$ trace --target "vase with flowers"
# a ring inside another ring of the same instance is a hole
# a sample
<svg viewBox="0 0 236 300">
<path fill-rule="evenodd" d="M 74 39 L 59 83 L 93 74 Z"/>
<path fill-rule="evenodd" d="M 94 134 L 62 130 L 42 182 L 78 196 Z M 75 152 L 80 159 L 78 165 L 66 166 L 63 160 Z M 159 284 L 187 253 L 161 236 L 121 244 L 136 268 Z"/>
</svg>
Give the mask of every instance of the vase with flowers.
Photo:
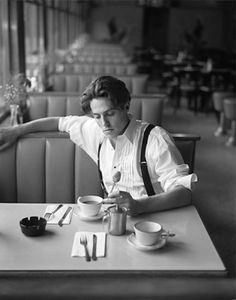
<svg viewBox="0 0 236 300">
<path fill-rule="evenodd" d="M 27 87 L 31 87 L 31 82 L 28 80 L 24 74 L 21 73 L 16 76 L 12 82 L 8 83 L 4 86 L 0 86 L 0 91 L 3 98 L 9 107 L 10 111 L 10 125 L 13 126 L 20 124 L 18 123 L 23 123 L 23 121 L 24 115 L 27 110 L 27 97 L 28 99 Z"/>
<path fill-rule="evenodd" d="M 11 104 L 10 107 L 10 125 L 13 126 L 18 125 L 18 124 L 23 122 L 20 120 L 19 113 L 19 105 L 17 104 Z"/>
</svg>

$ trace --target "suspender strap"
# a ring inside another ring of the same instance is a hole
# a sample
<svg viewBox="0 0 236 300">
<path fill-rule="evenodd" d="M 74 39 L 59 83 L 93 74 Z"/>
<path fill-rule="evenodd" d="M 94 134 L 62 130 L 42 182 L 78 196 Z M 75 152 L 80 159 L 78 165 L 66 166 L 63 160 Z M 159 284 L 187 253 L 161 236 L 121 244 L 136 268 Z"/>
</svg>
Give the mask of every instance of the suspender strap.
<svg viewBox="0 0 236 300">
<path fill-rule="evenodd" d="M 149 173 L 148 171 L 146 158 L 145 153 L 148 137 L 150 132 L 155 126 L 151 124 L 149 124 L 146 128 L 144 132 L 142 145 L 141 149 L 140 164 L 144 185 L 146 189 L 148 196 L 156 195 L 152 185 Z"/>
<path fill-rule="evenodd" d="M 100 143 L 98 149 L 98 154 L 97 161 L 98 169 L 100 180 L 101 186 L 103 190 L 105 195 L 109 195 L 108 194 L 105 187 L 102 176 L 102 173 L 100 169 L 100 154 L 102 143 Z"/>
</svg>

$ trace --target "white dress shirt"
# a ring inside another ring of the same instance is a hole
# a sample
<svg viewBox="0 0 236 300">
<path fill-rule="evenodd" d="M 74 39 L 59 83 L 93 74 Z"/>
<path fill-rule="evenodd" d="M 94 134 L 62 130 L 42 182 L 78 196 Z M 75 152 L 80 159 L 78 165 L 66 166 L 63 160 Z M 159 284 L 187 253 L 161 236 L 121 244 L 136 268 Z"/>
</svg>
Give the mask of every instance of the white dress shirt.
<svg viewBox="0 0 236 300">
<path fill-rule="evenodd" d="M 121 180 L 116 184 L 116 188 L 122 191 L 129 192 L 134 199 L 145 197 L 147 196 L 141 173 L 140 164 L 140 155 L 143 132 L 148 123 L 132 118 L 127 128 L 123 134 L 117 137 L 115 150 L 110 142 L 109 138 L 105 136 L 96 122 L 96 120 L 87 116 L 68 116 L 59 118 L 59 131 L 64 131 L 69 133 L 71 140 L 85 151 L 97 164 L 98 146 L 102 142 L 100 157 L 100 168 L 102 173 L 104 185 L 109 193 L 113 183 L 112 178 L 117 171 L 121 172 Z M 189 174 L 189 167 L 183 161 L 182 157 L 174 144 L 172 139 L 168 133 L 163 128 L 156 126 L 150 133 L 147 144 L 146 151 L 146 157 L 148 169 L 155 193 L 158 194 L 173 189 L 176 185 L 181 185 L 191 190 L 191 182 L 197 181 L 197 174 Z"/>
</svg>

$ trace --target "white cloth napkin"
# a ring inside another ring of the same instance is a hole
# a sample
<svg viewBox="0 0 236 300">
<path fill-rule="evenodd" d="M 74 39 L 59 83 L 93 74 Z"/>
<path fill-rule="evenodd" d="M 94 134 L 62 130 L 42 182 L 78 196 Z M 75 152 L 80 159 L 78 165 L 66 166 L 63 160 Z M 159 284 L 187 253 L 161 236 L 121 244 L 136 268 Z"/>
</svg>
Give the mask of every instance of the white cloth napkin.
<svg viewBox="0 0 236 300">
<path fill-rule="evenodd" d="M 72 257 L 85 256 L 85 253 L 84 246 L 80 244 L 80 236 L 82 235 L 86 235 L 88 243 L 87 246 L 90 256 L 92 255 L 93 239 L 93 234 L 96 234 L 97 238 L 97 244 L 96 251 L 97 257 L 103 257 L 105 256 L 106 242 L 106 233 L 104 232 L 76 232 L 74 238 L 71 255 Z"/>
<path fill-rule="evenodd" d="M 59 221 L 63 216 L 67 209 L 70 205 L 64 204 L 63 203 L 63 207 L 60 208 L 47 222 L 47 224 L 58 224 Z M 56 209 L 59 204 L 51 204 L 46 207 L 46 209 L 44 215 L 48 212 L 52 212 Z M 64 221 L 63 220 L 63 224 L 70 224 L 73 210 L 73 207 L 71 206 L 72 208 L 69 213 L 66 217 Z"/>
</svg>

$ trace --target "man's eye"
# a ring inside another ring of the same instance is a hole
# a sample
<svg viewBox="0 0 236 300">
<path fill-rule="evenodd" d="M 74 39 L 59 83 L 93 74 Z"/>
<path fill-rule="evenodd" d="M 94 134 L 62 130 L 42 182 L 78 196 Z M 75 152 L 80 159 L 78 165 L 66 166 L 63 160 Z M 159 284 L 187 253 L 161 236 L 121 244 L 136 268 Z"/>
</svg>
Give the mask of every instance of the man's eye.
<svg viewBox="0 0 236 300">
<path fill-rule="evenodd" d="M 114 111 L 110 111 L 106 113 L 106 116 L 113 116 L 115 112 Z"/>
<path fill-rule="evenodd" d="M 100 117 L 100 115 L 94 114 L 92 114 L 92 117 L 95 119 L 99 119 Z"/>
</svg>

